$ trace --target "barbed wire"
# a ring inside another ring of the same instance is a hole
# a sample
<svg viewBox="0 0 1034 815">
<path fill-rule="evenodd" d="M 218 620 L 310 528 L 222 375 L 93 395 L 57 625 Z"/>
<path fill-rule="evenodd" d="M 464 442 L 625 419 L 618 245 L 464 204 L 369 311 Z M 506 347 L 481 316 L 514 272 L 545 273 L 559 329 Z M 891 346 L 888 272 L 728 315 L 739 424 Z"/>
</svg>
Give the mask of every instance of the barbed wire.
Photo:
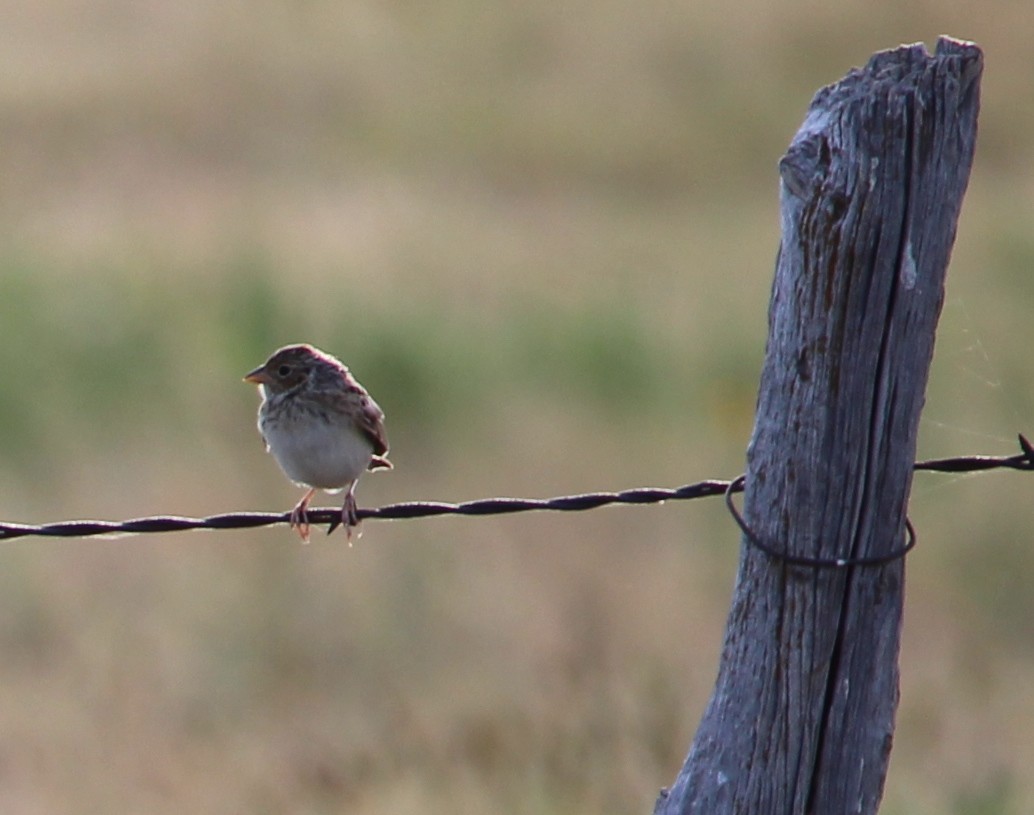
<svg viewBox="0 0 1034 815">
<path fill-rule="evenodd" d="M 431 502 L 402 502 L 375 508 L 359 508 L 358 519 L 399 520 L 448 515 L 479 516 L 498 515 L 532 511 L 585 511 L 613 504 L 642 505 L 726 495 L 744 491 L 742 476 L 732 480 L 706 480 L 671 489 L 659 488 L 635 488 L 617 492 L 600 492 L 543 499 L 499 498 L 482 499 L 459 503 Z M 40 524 L 0 523 L 0 542 L 28 536 L 55 537 L 116 537 L 128 535 L 198 530 L 216 530 L 256 528 L 290 522 L 290 512 L 236 512 L 197 518 L 174 516 L 155 516 L 119 521 L 80 520 Z M 915 462 L 914 470 L 957 473 L 986 471 L 995 469 L 1034 470 L 1034 448 L 1024 436 L 1019 435 L 1020 453 L 1012 456 L 965 456 Z M 340 508 L 321 508 L 308 510 L 309 523 L 315 525 L 340 521 Z"/>
<path fill-rule="evenodd" d="M 902 558 L 914 548 L 917 542 L 917 534 L 909 518 L 905 518 L 906 543 L 901 547 L 888 553 L 870 556 L 824 558 L 791 554 L 762 540 L 748 524 L 733 502 L 732 497 L 735 492 L 742 489 L 746 477 L 742 475 L 731 481 L 725 495 L 727 509 L 751 545 L 770 557 L 790 566 L 797 566 L 824 569 L 840 569 L 859 566 L 880 566 Z"/>
</svg>

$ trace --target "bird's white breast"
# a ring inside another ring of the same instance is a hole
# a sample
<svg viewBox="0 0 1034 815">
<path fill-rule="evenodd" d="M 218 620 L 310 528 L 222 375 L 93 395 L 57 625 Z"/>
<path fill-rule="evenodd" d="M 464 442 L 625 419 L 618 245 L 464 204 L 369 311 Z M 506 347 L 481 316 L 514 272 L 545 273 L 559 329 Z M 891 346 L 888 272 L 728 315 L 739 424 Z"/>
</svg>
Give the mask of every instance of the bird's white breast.
<svg viewBox="0 0 1034 815">
<path fill-rule="evenodd" d="M 332 491 L 345 487 L 360 476 L 367 468 L 373 452 L 373 444 L 348 420 L 328 421 L 313 415 L 300 416 L 293 412 L 272 422 L 263 410 L 259 418 L 259 428 L 267 443 L 269 449 L 288 478 L 300 484 Z"/>
</svg>

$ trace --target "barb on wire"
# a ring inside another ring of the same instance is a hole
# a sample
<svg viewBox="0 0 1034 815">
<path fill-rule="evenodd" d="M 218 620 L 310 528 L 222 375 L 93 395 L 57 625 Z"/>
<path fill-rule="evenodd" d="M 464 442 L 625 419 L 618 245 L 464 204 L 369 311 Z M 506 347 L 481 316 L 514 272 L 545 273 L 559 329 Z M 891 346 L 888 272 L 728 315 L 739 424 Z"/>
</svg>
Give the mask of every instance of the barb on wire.
<svg viewBox="0 0 1034 815">
<path fill-rule="evenodd" d="M 1022 453 L 1005 457 L 969 456 L 921 461 L 914 464 L 914 470 L 919 471 L 958 472 L 973 472 L 997 469 L 1034 470 L 1034 447 L 1031 443 L 1022 433 L 1017 436 Z"/>
<path fill-rule="evenodd" d="M 729 480 L 706 480 L 672 489 L 656 488 L 638 488 L 617 492 L 602 492 L 542 499 L 494 498 L 458 503 L 426 502 L 407 502 L 357 510 L 359 519 L 401 520 L 444 515 L 483 516 L 542 510 L 561 511 L 582 511 L 612 504 L 642 505 L 730 494 L 743 491 L 742 479 Z M 215 515 L 202 518 L 157 516 L 119 521 L 78 520 L 39 525 L 0 523 L 0 542 L 27 536 L 62 537 L 120 536 L 134 534 L 195 530 L 248 529 L 290 522 L 290 513 L 242 512 Z M 994 469 L 1034 470 L 1034 446 L 1020 434 L 1021 453 L 1005 457 L 972 456 L 916 462 L 914 470 L 948 472 L 973 472 Z M 340 519 L 340 508 L 309 509 L 309 521 L 313 524 L 329 523 Z"/>
</svg>

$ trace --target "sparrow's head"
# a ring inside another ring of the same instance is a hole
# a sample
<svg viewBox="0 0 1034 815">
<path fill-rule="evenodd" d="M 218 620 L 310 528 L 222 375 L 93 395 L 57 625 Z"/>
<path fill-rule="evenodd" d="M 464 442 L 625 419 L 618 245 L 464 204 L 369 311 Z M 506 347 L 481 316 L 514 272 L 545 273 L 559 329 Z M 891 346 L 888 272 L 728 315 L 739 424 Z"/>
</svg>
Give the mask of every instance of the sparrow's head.
<svg viewBox="0 0 1034 815">
<path fill-rule="evenodd" d="M 343 366 L 337 360 L 312 346 L 304 344 L 286 346 L 277 350 L 264 364 L 246 375 L 243 380 L 262 386 L 270 395 L 290 392 L 315 378 L 320 380 L 329 370 L 338 372 Z"/>
</svg>

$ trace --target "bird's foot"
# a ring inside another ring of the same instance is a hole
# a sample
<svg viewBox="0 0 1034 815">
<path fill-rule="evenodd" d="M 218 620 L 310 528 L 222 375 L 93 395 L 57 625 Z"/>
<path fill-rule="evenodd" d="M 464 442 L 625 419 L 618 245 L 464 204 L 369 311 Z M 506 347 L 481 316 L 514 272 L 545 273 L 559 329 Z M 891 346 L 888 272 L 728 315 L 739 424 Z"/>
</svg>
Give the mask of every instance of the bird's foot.
<svg viewBox="0 0 1034 815">
<path fill-rule="evenodd" d="M 328 535 L 339 526 L 343 525 L 345 529 L 349 546 L 353 543 L 353 531 L 355 531 L 355 539 L 361 538 L 361 528 L 354 496 L 354 483 L 346 493 L 340 516 L 332 521 L 328 529 Z"/>
<path fill-rule="evenodd" d="M 310 540 L 310 527 L 307 510 L 309 502 L 314 494 L 315 490 L 310 490 L 294 508 L 291 513 L 290 518 L 290 526 L 297 531 L 303 543 L 309 544 Z"/>
</svg>

